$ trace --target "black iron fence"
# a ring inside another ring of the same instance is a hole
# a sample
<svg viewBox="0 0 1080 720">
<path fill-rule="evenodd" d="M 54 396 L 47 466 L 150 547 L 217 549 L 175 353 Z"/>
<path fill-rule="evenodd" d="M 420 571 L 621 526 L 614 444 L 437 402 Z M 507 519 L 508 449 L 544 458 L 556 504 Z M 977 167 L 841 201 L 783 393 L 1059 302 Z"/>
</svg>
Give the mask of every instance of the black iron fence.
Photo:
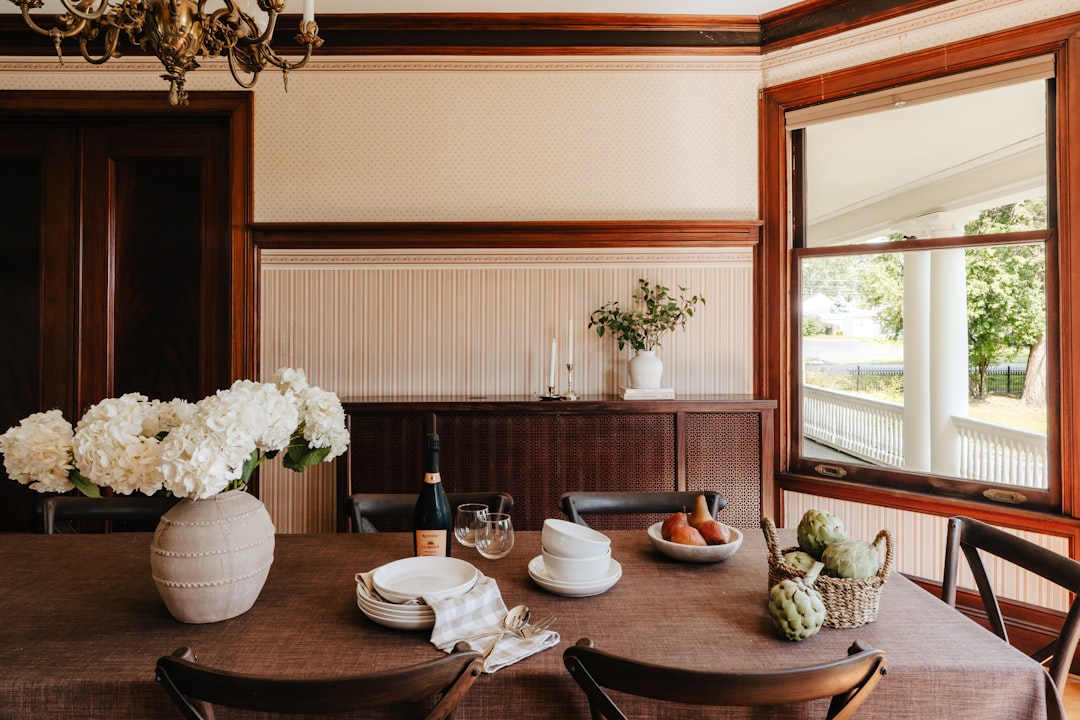
<svg viewBox="0 0 1080 720">
<path fill-rule="evenodd" d="M 807 384 L 816 385 L 836 390 L 855 392 L 886 391 L 903 391 L 904 366 L 900 364 L 840 364 L 810 363 L 805 366 L 804 380 Z M 1026 363 L 1010 363 L 990 366 L 987 379 L 989 394 L 1019 397 L 1022 393 L 1026 376 Z M 971 368 L 968 383 L 973 387 L 977 380 L 977 369 Z"/>
</svg>

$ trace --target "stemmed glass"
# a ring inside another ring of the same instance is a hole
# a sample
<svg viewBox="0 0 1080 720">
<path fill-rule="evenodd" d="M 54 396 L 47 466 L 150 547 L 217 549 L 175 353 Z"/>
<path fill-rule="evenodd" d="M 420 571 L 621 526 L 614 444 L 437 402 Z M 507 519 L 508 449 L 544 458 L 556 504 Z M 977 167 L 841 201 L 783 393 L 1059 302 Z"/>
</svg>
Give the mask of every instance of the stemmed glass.
<svg viewBox="0 0 1080 720">
<path fill-rule="evenodd" d="M 514 530 L 510 516 L 505 513 L 489 513 L 479 526 L 476 535 L 476 548 L 483 557 L 490 559 L 498 559 L 504 557 L 512 550 L 514 543 Z"/>
<path fill-rule="evenodd" d="M 477 530 L 480 524 L 487 515 L 488 505 L 476 503 L 467 503 L 458 505 L 455 517 L 454 532 L 456 538 L 461 545 L 468 547 L 474 547 Z"/>
</svg>

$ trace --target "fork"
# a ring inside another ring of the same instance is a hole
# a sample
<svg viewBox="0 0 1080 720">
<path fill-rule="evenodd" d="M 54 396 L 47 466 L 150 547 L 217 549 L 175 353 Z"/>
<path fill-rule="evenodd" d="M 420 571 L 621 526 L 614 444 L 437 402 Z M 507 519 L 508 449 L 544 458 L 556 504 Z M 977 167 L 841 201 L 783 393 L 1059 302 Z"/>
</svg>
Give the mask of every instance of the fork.
<svg viewBox="0 0 1080 720">
<path fill-rule="evenodd" d="M 552 623 L 556 620 L 555 616 L 550 616 L 535 623 L 529 623 L 519 628 L 505 628 L 490 631 L 462 639 L 458 642 L 466 642 L 477 639 L 494 635 L 514 635 L 523 639 L 529 639 L 549 628 Z"/>
<path fill-rule="evenodd" d="M 527 639 L 533 637 L 546 630 L 556 621 L 556 616 L 549 616 L 534 623 L 527 624 L 515 632 L 522 638 Z"/>
</svg>

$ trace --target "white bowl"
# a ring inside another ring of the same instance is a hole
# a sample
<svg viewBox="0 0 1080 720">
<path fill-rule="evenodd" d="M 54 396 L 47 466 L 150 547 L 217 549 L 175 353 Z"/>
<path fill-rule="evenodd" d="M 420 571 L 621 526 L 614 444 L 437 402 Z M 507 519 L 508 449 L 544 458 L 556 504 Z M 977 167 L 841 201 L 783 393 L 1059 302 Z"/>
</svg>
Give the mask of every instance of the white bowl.
<svg viewBox="0 0 1080 720">
<path fill-rule="evenodd" d="M 611 552 L 609 548 L 602 554 L 591 557 L 581 558 L 568 558 L 553 553 L 545 547 L 541 550 L 545 567 L 552 578 L 565 582 L 586 582 L 595 580 L 603 576 L 610 566 Z"/>
<path fill-rule="evenodd" d="M 422 596 L 442 598 L 455 596 L 469 591 L 478 579 L 479 574 L 475 567 L 463 560 L 444 556 L 418 556 L 395 561 L 379 567 L 373 572 L 372 581 L 375 590 L 385 599 L 391 602 L 402 603 L 412 602 Z"/>
<path fill-rule="evenodd" d="M 571 597 L 584 597 L 596 595 L 605 592 L 617 583 L 622 574 L 621 565 L 613 559 L 604 575 L 594 581 L 583 583 L 571 583 L 555 580 L 544 565 L 543 557 L 539 555 L 532 559 L 528 566 L 529 575 L 535 583 L 544 589 L 554 594 Z"/>
<path fill-rule="evenodd" d="M 596 530 L 561 519 L 545 519 L 542 531 L 542 546 L 551 552 L 565 558 L 593 558 L 610 553 L 610 538 Z"/>
<path fill-rule="evenodd" d="M 671 542 L 663 539 L 661 533 L 662 520 L 648 527 L 648 535 L 654 546 L 663 554 L 674 559 L 686 562 L 711 563 L 723 561 L 735 554 L 741 545 L 743 538 L 742 532 L 735 528 L 731 528 L 732 538 L 730 542 L 720 545 L 694 546 Z"/>
</svg>

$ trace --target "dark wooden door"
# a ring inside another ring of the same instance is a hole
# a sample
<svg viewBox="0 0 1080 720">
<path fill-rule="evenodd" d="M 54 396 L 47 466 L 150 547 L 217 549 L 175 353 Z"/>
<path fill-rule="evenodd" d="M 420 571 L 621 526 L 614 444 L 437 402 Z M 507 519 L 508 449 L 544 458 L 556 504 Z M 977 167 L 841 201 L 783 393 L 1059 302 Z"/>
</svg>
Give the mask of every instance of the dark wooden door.
<svg viewBox="0 0 1080 720">
<path fill-rule="evenodd" d="M 134 391 L 165 400 L 177 397 L 195 400 L 251 370 L 246 321 L 238 321 L 236 299 L 250 296 L 233 285 L 250 277 L 245 238 L 233 230 L 249 224 L 246 179 L 237 188 L 236 158 L 251 154 L 234 152 L 233 143 L 251 135 L 237 133 L 232 113 L 184 114 L 153 105 L 129 118 L 88 108 L 76 113 L 31 107 L 12 113 L 0 99 L 0 191 L 7 200 L 6 227 L 0 235 L 0 301 L 7 310 L 10 330 L 0 335 L 0 431 L 35 411 L 60 408 L 73 425 L 86 407 L 103 398 Z M 37 494 L 6 477 L 0 467 L 0 532 L 37 530 Z"/>
</svg>

